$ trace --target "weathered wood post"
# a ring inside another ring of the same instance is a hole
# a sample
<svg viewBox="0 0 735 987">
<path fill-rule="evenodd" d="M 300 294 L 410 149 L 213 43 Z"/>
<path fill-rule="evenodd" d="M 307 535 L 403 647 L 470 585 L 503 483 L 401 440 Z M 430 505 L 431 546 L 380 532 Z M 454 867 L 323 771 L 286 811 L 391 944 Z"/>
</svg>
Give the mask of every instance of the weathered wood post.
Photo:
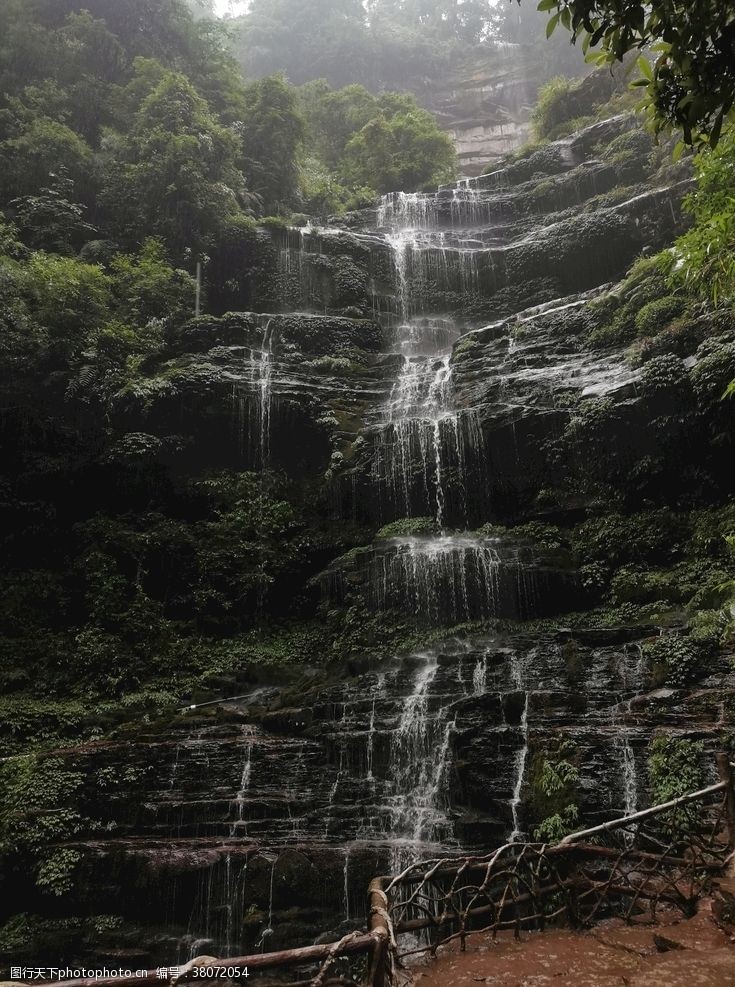
<svg viewBox="0 0 735 987">
<path fill-rule="evenodd" d="M 370 963 L 368 979 L 369 987 L 390 987 L 386 977 L 386 970 L 390 937 L 388 906 L 388 899 L 383 887 L 383 880 L 379 877 L 370 882 L 368 893 L 369 903 L 369 927 L 375 941 Z"/>
<path fill-rule="evenodd" d="M 725 783 L 725 818 L 730 849 L 735 849 L 735 775 L 729 756 L 726 752 L 718 752 L 716 758 L 718 773 L 721 781 Z"/>
</svg>

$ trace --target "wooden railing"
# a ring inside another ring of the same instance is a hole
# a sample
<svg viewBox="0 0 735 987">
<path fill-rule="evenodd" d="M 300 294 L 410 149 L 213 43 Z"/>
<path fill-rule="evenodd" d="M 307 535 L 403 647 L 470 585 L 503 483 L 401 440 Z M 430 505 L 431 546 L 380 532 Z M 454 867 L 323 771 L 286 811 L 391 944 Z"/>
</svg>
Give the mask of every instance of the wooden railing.
<svg viewBox="0 0 735 987">
<path fill-rule="evenodd" d="M 542 928 L 549 923 L 562 921 L 578 927 L 588 926 L 598 919 L 613 914 L 629 919 L 647 910 L 654 919 L 660 905 L 690 915 L 712 880 L 735 858 L 735 785 L 733 767 L 725 753 L 716 755 L 720 782 L 653 807 L 570 835 L 554 845 L 535 843 L 509 843 L 486 855 L 438 858 L 413 864 L 398 875 L 374 878 L 368 889 L 369 915 L 367 931 L 350 933 L 337 942 L 227 959 L 201 957 L 182 967 L 170 981 L 175 984 L 193 980 L 195 966 L 212 969 L 211 980 L 223 980 L 228 970 L 248 970 L 248 974 L 291 969 L 295 980 L 278 980 L 278 987 L 396 987 L 405 956 L 426 951 L 435 954 L 439 947 L 458 939 L 463 949 L 469 935 Z M 135 977 L 61 981 L 61 987 L 124 987 L 128 984 L 165 983 L 159 968 Z M 270 987 L 268 981 L 256 978 L 257 987 Z"/>
</svg>

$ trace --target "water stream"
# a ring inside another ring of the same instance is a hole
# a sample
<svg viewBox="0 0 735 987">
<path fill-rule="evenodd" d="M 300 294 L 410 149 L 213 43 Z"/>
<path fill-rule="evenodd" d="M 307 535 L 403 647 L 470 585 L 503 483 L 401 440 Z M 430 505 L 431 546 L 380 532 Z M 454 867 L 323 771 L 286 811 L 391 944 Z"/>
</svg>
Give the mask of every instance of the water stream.
<svg viewBox="0 0 735 987">
<path fill-rule="evenodd" d="M 422 850 L 446 837 L 447 819 L 441 808 L 442 803 L 446 804 L 446 774 L 448 767 L 453 724 L 448 706 L 432 712 L 430 690 L 439 668 L 437 654 L 429 653 L 423 659 L 416 672 L 411 693 L 407 697 L 391 743 L 389 771 L 393 790 L 390 825 L 393 873 L 401 869 Z"/>
<path fill-rule="evenodd" d="M 257 883 L 257 949 L 268 950 L 278 933 L 284 861 L 317 884 L 332 910 L 333 931 L 342 934 L 341 922 L 360 922 L 366 873 L 397 872 L 416 859 L 523 839 L 532 820 L 524 804 L 539 745 L 557 727 L 550 697 L 572 691 L 555 642 L 539 662 L 531 644 L 500 642 L 501 630 L 490 641 L 445 641 L 410 655 L 353 656 L 356 670 L 321 686 L 305 684 L 303 700 L 294 689 L 287 701 L 295 708 L 270 707 L 256 732 L 242 732 L 224 755 L 216 787 L 220 805 L 202 820 L 178 790 L 190 783 L 197 765 L 187 765 L 187 744 L 176 744 L 164 788 L 166 809 L 178 812 L 197 853 L 200 841 L 215 840 L 222 861 L 202 872 L 186 943 L 191 956 L 220 942 L 225 956 L 241 944 L 244 891 Z M 581 395 L 598 396 L 632 383 L 635 372 L 607 353 L 592 357 L 562 346 L 553 365 L 533 331 L 502 332 L 448 315 L 436 299 L 471 298 L 502 282 L 509 207 L 504 192 L 465 183 L 438 193 L 393 194 L 382 199 L 371 236 L 309 227 L 288 233 L 280 252 L 279 271 L 293 286 L 294 297 L 313 313 L 319 310 L 315 258 L 327 258 L 330 238 L 349 235 L 380 248 L 392 284 L 372 273 L 374 313 L 381 322 L 380 382 L 364 386 L 375 398 L 360 423 L 364 475 L 383 522 L 430 518 L 434 524 L 405 530 L 433 532 L 381 538 L 351 554 L 353 570 L 327 573 L 330 580 L 360 587 L 372 616 L 397 612 L 422 630 L 482 621 L 495 634 L 498 619 L 517 620 L 556 612 L 549 572 L 526 543 L 466 530 L 496 516 L 481 510 L 478 524 L 470 517 L 492 462 L 487 423 L 476 411 L 489 392 L 504 411 L 542 383 L 551 391 L 574 384 Z M 277 319 L 261 317 L 262 342 L 247 352 L 249 395 L 247 437 L 256 467 L 267 471 L 282 442 L 270 433 L 280 406 L 274 400 L 287 334 L 276 337 Z M 612 729 L 617 756 L 609 798 L 622 796 L 626 813 L 639 807 L 634 729 L 611 717 L 608 698 L 614 691 L 606 661 L 593 655 L 590 692 L 591 720 Z M 497 347 L 498 359 L 465 369 L 457 343 L 469 352 L 481 345 Z M 546 313 L 550 321 L 568 306 L 561 302 L 525 313 L 526 324 Z M 644 675 L 642 651 L 634 652 L 636 683 L 623 682 L 626 696 Z M 243 856 L 248 842 L 257 843 L 258 866 Z M 519 448 L 515 418 L 505 440 Z M 307 910 L 318 908 L 299 885 Z"/>
</svg>

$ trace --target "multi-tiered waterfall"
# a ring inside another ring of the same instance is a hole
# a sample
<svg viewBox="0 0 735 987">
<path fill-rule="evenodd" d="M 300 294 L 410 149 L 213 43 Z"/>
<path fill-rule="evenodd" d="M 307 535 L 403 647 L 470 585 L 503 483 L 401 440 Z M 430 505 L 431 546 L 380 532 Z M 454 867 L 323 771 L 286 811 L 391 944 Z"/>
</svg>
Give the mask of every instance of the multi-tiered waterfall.
<svg viewBox="0 0 735 987">
<path fill-rule="evenodd" d="M 186 326 L 176 375 L 198 389 L 190 427 L 207 428 L 209 461 L 241 469 L 279 472 L 305 489 L 334 526 L 347 522 L 367 535 L 337 559 L 314 547 L 308 585 L 283 584 L 303 612 L 389 622 L 424 642 L 416 651 L 334 647 L 314 669 L 278 651 L 271 665 L 249 661 L 246 641 L 241 662 L 211 672 L 208 698 L 239 697 L 177 716 L 164 730 L 155 723 L 79 753 L 77 769 L 92 780 L 122 758 L 129 770 L 111 798 L 90 786 L 85 814 L 99 823 L 78 841 L 92 894 L 87 906 L 103 914 L 122 888 L 136 887 L 134 919 L 158 930 L 149 948 L 167 962 L 201 952 L 223 955 L 304 944 L 325 931 L 335 936 L 364 921 L 364 891 L 371 877 L 426 854 L 488 847 L 525 835 L 539 819 L 537 777 L 548 750 L 574 750 L 582 811 L 591 822 L 643 803 L 641 751 L 653 702 L 642 709 L 633 701 L 650 679 L 635 644 L 647 631 L 634 627 L 608 631 L 526 622 L 577 609 L 581 592 L 568 557 L 497 528 L 540 516 L 544 442 L 562 432 L 573 408 L 600 396 L 630 409 L 639 375 L 615 350 L 590 352 L 580 342 L 598 286 L 620 274 L 641 248 L 666 238 L 679 192 L 655 188 L 608 202 L 616 174 L 588 154 L 597 141 L 630 125 L 618 119 L 605 130 L 552 145 L 534 162 L 431 193 L 390 195 L 376 208 L 325 227 L 262 231 L 267 267 L 257 314 L 236 313 Z M 189 426 L 180 396 L 172 386 L 165 420 L 169 435 Z M 220 393 L 237 432 L 237 446 L 213 410 Z"/>
</svg>

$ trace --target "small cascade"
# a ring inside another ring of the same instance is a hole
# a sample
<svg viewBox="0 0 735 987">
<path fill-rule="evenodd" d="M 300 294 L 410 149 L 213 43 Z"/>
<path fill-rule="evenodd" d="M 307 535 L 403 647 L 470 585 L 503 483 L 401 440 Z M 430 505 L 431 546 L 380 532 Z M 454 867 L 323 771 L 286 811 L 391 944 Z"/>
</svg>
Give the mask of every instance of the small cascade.
<svg viewBox="0 0 735 987">
<path fill-rule="evenodd" d="M 434 844 L 447 837 L 450 825 L 441 807 L 447 803 L 446 778 L 454 723 L 446 706 L 432 712 L 430 704 L 430 689 L 439 668 L 437 654 L 425 655 L 415 675 L 412 692 L 406 699 L 392 739 L 389 769 L 393 791 L 390 834 L 393 843 L 392 860 L 394 872 L 414 857 L 421 844 Z"/>
<path fill-rule="evenodd" d="M 636 764 L 633 749 L 630 743 L 629 731 L 623 730 L 620 735 L 620 744 L 622 755 L 622 767 L 625 815 L 630 815 L 638 811 L 638 785 Z"/>
<path fill-rule="evenodd" d="M 396 279 L 396 299 L 399 318 L 405 320 L 410 317 L 412 304 L 411 300 L 409 282 L 409 255 L 413 248 L 414 242 L 408 233 L 397 233 L 386 236 L 386 241 L 391 250 Z"/>
<path fill-rule="evenodd" d="M 498 540 L 457 534 L 432 537 L 412 537 L 388 540 L 369 566 L 369 601 L 374 610 L 404 608 L 421 622 L 436 626 L 480 619 L 526 616 L 534 612 L 538 591 L 538 574 L 531 559 L 518 547 L 502 545 Z"/>
<path fill-rule="evenodd" d="M 179 769 L 182 744 L 177 742 L 175 749 L 175 753 L 168 784 L 168 791 L 173 792 L 176 786 Z"/>
<path fill-rule="evenodd" d="M 273 362 L 272 357 L 273 335 L 272 329 L 273 321 L 269 319 L 264 328 L 262 346 L 259 364 L 256 373 L 256 381 L 258 389 L 258 412 L 260 457 L 262 466 L 267 467 L 270 454 L 270 430 Z"/>
<path fill-rule="evenodd" d="M 465 227 L 478 228 L 491 222 L 492 218 L 492 205 L 488 200 L 487 193 L 480 189 L 461 185 L 451 190 L 450 212 L 451 216 L 451 225 L 456 228 Z"/>
<path fill-rule="evenodd" d="M 513 794 L 510 802 L 511 807 L 513 828 L 510 838 L 511 843 L 522 837 L 519 809 L 522 801 L 522 794 L 529 748 L 529 729 L 528 722 L 530 694 L 526 686 L 524 691 L 524 668 L 518 653 L 514 652 L 511 655 L 510 674 L 512 684 L 516 690 L 524 692 L 524 703 L 520 720 L 520 729 L 522 744 L 516 754 L 515 765 Z"/>
<path fill-rule="evenodd" d="M 319 256 L 322 252 L 321 238 L 311 235 L 317 232 L 310 226 L 305 227 L 290 227 L 283 231 L 278 252 L 278 272 L 282 277 L 283 290 L 285 307 L 307 310 L 312 310 L 317 293 L 312 255 Z"/>
<path fill-rule="evenodd" d="M 447 475 L 452 466 L 461 468 L 463 447 L 459 416 L 450 410 L 451 392 L 451 371 L 450 358 L 448 354 L 438 359 L 430 357 L 404 357 L 402 370 L 392 390 L 385 414 L 386 424 L 381 430 L 381 440 L 376 445 L 373 474 L 375 480 L 387 488 L 391 503 L 400 509 L 404 516 L 432 514 L 440 525 L 444 522 L 447 497 Z"/>
<path fill-rule="evenodd" d="M 434 194 L 397 192 L 382 196 L 377 215 L 377 225 L 379 229 L 392 228 L 432 229 L 436 227 L 438 220 L 437 200 Z"/>
<path fill-rule="evenodd" d="M 273 397 L 274 354 L 275 336 L 274 319 L 268 318 L 261 323 L 263 333 L 260 349 L 254 348 L 248 352 L 246 377 L 247 385 L 237 383 L 233 388 L 233 402 L 238 420 L 240 447 L 257 468 L 264 469 L 269 465 L 270 451 L 271 418 Z"/>
<path fill-rule="evenodd" d="M 203 871 L 196 892 L 190 914 L 188 932 L 179 943 L 179 961 L 190 960 L 200 955 L 214 952 L 224 957 L 238 955 L 241 940 L 240 929 L 246 882 L 247 858 L 227 853 L 213 866 Z"/>
<path fill-rule="evenodd" d="M 609 721 L 614 734 L 614 746 L 619 758 L 620 766 L 621 790 L 623 798 L 622 810 L 626 816 L 638 811 L 638 781 L 635 755 L 631 740 L 633 729 L 625 723 L 624 717 L 631 714 L 632 690 L 640 690 L 644 685 L 646 674 L 643 649 L 639 645 L 631 649 L 626 645 L 620 657 L 618 665 L 618 674 L 622 691 L 610 712 Z M 631 834 L 625 833 L 627 840 Z"/>
<path fill-rule="evenodd" d="M 268 916 L 266 928 L 261 933 L 261 938 L 257 946 L 260 947 L 262 952 L 266 951 L 267 940 L 273 935 L 273 907 L 274 889 L 275 869 L 278 858 L 277 853 L 270 855 L 270 874 L 269 891 Z"/>
<path fill-rule="evenodd" d="M 634 751 L 631 742 L 631 728 L 624 725 L 618 711 L 620 706 L 615 706 L 610 720 L 614 731 L 613 743 L 620 766 L 620 786 L 623 802 L 622 806 L 616 805 L 615 810 L 625 815 L 631 815 L 638 811 L 639 806 L 638 795 L 638 780 L 637 769 Z M 626 844 L 630 843 L 634 838 L 634 832 L 624 830 L 621 835 Z"/>
<path fill-rule="evenodd" d="M 473 695 L 480 696 L 485 693 L 487 685 L 487 667 L 488 657 L 484 653 L 477 661 L 473 671 Z"/>
<path fill-rule="evenodd" d="M 349 921 L 350 917 L 349 879 L 349 868 L 350 850 L 349 846 L 345 848 L 344 855 L 343 887 L 344 907 L 344 916 L 346 921 Z"/>
<path fill-rule="evenodd" d="M 529 694 L 526 692 L 520 722 L 522 741 L 522 746 L 516 755 L 515 770 L 515 780 L 511 805 L 513 825 L 513 830 L 510 837 L 511 842 L 518 840 L 522 834 L 520 826 L 519 809 L 521 804 L 524 779 L 528 754 L 528 741 L 529 737 L 528 724 Z"/>
<path fill-rule="evenodd" d="M 244 816 L 247 797 L 250 788 L 252 767 L 253 740 L 250 736 L 246 741 L 239 789 L 234 800 L 235 817 L 230 827 L 230 837 L 238 836 L 245 823 Z"/>
<path fill-rule="evenodd" d="M 376 701 L 383 698 L 384 694 L 386 677 L 384 673 L 380 673 L 377 678 L 373 695 L 368 730 L 366 753 L 366 779 L 373 784 L 375 780 L 373 770 L 376 727 Z"/>
<path fill-rule="evenodd" d="M 339 757 L 337 770 L 334 779 L 333 783 L 329 791 L 324 823 L 324 834 L 325 840 L 329 835 L 329 829 L 333 816 L 333 812 L 337 795 L 345 773 L 345 746 L 347 739 L 348 732 L 347 725 L 347 703 L 342 703 L 342 707 L 341 720 L 339 732 L 340 739 L 339 744 Z"/>
</svg>

